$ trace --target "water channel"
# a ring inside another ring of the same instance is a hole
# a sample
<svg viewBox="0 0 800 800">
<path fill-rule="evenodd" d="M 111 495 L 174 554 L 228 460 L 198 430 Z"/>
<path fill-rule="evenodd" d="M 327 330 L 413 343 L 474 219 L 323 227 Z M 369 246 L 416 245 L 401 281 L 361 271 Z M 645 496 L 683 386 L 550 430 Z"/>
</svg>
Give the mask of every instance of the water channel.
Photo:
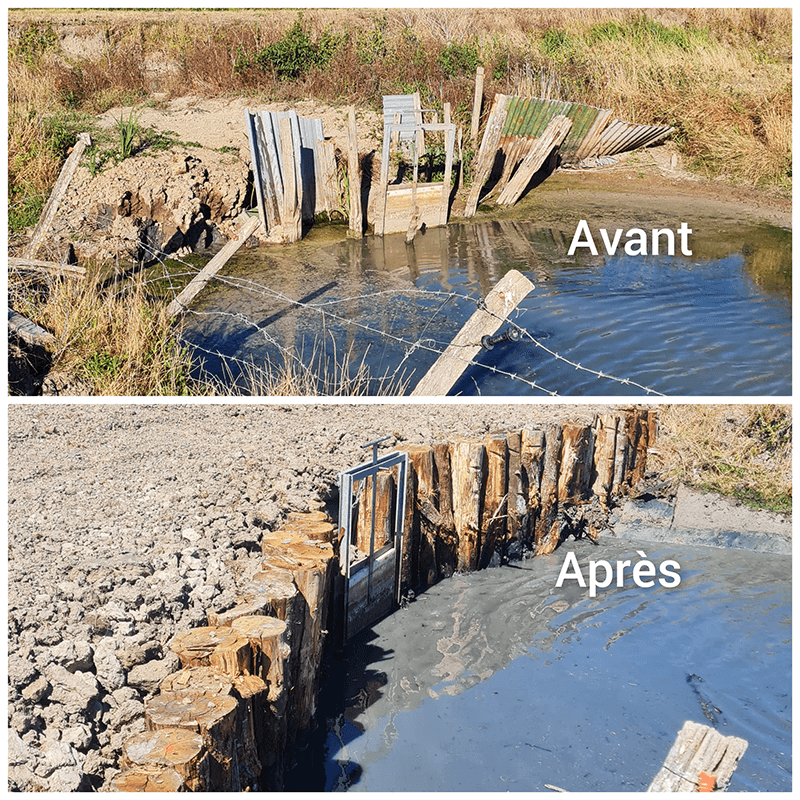
<svg viewBox="0 0 800 800">
<path fill-rule="evenodd" d="M 572 363 L 558 360 L 528 338 L 481 352 L 450 394 L 540 396 L 546 391 L 566 395 L 642 395 L 642 389 L 575 368 L 575 364 L 670 395 L 791 395 L 791 232 L 767 225 L 724 223 L 699 225 L 691 238 L 693 256 L 590 255 L 586 249 L 567 257 L 574 227 L 547 227 L 515 216 L 474 222 L 454 223 L 419 234 L 410 247 L 402 234 L 334 242 L 318 231 L 296 245 L 258 248 L 240 253 L 226 268 L 227 278 L 202 294 L 187 320 L 186 339 L 200 347 L 208 370 L 219 375 L 226 373 L 217 354 L 226 358 L 236 380 L 237 360 L 281 364 L 287 352 L 333 364 L 347 352 L 353 365 L 365 362 L 373 379 L 390 377 L 410 391 L 475 310 L 476 304 L 509 269 L 518 269 L 536 286 L 510 319 L 543 345 Z M 377 394 L 379 383 L 374 379 L 369 392 Z"/>
<path fill-rule="evenodd" d="M 791 558 L 729 549 L 648 544 L 609 539 L 596 546 L 587 541 L 567 541 L 553 555 L 451 578 L 424 592 L 410 604 L 351 641 L 345 658 L 333 663 L 323 688 L 326 722 L 315 751 L 302 764 L 301 788 L 334 791 L 545 791 L 546 783 L 570 791 L 644 791 L 658 771 L 685 720 L 702 723 L 750 743 L 730 783 L 730 791 L 791 791 Z M 679 587 L 639 588 L 627 577 L 624 586 L 599 589 L 594 599 L 572 579 L 556 589 L 559 570 L 568 551 L 574 551 L 586 576 L 589 559 L 640 561 L 639 550 L 657 565 L 671 558 L 681 564 Z"/>
</svg>

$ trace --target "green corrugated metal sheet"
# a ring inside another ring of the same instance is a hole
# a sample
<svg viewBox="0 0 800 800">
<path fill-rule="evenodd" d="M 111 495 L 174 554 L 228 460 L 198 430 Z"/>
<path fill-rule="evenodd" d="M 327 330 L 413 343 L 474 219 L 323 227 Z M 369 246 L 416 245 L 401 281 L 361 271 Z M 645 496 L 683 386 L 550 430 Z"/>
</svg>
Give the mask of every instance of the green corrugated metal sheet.
<svg viewBox="0 0 800 800">
<path fill-rule="evenodd" d="M 621 128 L 616 128 L 612 136 L 600 135 L 592 129 L 602 115 L 611 115 L 607 110 L 582 104 L 563 101 L 512 96 L 507 99 L 507 116 L 500 140 L 500 148 L 506 148 L 515 137 L 524 138 L 539 138 L 552 118 L 561 114 L 572 120 L 573 126 L 559 150 L 565 161 L 576 155 L 585 141 L 590 148 L 595 149 L 587 138 L 591 133 L 598 152 L 594 155 L 601 155 L 628 149 L 634 149 L 667 135 L 672 129 L 667 126 L 654 126 L 619 123 L 624 129 L 624 137 L 617 133 Z M 601 120 L 601 129 L 607 125 Z M 585 152 L 577 158 L 586 156 Z"/>
<path fill-rule="evenodd" d="M 569 155 L 577 151 L 584 138 L 591 129 L 602 109 L 570 102 L 533 98 L 511 97 L 508 102 L 508 114 L 501 138 L 501 143 L 508 137 L 529 137 L 538 138 L 555 115 L 562 114 L 572 120 L 573 127 L 559 150 L 562 154 Z"/>
</svg>

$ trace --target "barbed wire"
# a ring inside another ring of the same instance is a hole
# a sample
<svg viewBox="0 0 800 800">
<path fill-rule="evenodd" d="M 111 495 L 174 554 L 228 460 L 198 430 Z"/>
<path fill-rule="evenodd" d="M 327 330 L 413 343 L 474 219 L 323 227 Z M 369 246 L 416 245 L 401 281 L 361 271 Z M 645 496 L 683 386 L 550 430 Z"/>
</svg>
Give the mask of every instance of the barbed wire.
<svg viewBox="0 0 800 800">
<path fill-rule="evenodd" d="M 566 357 L 543 343 L 524 327 L 515 322 L 523 310 L 522 305 L 516 309 L 512 318 L 508 319 L 492 312 L 486 307 L 483 298 L 457 292 L 407 286 L 379 290 L 316 302 L 297 300 L 278 290 L 248 278 L 215 274 L 209 282 L 269 298 L 319 315 L 321 326 L 324 330 L 331 321 L 389 340 L 402 348 L 403 356 L 394 374 L 420 350 L 441 356 L 450 344 L 425 335 L 438 317 L 448 305 L 457 302 L 483 309 L 501 323 L 506 322 L 518 332 L 521 338 L 529 342 L 556 361 L 595 378 L 638 389 L 649 395 L 665 396 L 662 393 L 630 378 L 622 378 L 602 370 L 598 370 Z M 398 297 L 423 297 L 442 301 L 431 313 L 419 335 L 414 339 L 382 329 L 332 310 L 333 306 L 362 301 L 375 302 L 377 298 Z M 143 279 L 146 285 L 166 280 L 173 297 L 179 293 L 176 283 L 195 276 L 201 270 L 177 256 L 168 256 L 142 239 L 119 237 L 136 247 L 139 253 L 149 256 L 149 260 L 163 267 L 159 275 Z M 284 346 L 262 325 L 241 312 L 203 311 L 187 308 L 183 315 L 198 318 L 221 317 L 238 321 L 242 326 L 251 328 L 286 359 L 302 367 L 308 367 L 295 348 Z M 467 365 L 525 385 L 531 389 L 557 398 L 560 393 L 545 387 L 535 380 L 491 364 L 453 354 L 447 355 Z M 181 333 L 178 339 L 184 344 L 227 363 L 247 365 L 248 369 L 259 369 L 253 360 L 246 361 L 202 346 Z M 112 279 L 144 269 L 142 260 L 138 267 L 117 273 Z M 176 272 L 167 269 L 166 259 L 186 268 Z M 474 376 L 470 376 L 479 395 L 481 387 Z M 98 224 L 84 214 L 82 218 L 90 223 Z M 384 381 L 388 372 L 376 380 Z"/>
</svg>

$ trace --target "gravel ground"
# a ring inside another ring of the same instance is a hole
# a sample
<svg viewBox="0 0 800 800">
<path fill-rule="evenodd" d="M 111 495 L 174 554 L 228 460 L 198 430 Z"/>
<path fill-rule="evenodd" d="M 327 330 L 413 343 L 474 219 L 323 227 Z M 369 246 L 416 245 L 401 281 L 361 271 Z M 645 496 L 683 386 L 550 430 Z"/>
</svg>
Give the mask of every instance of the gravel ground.
<svg viewBox="0 0 800 800">
<path fill-rule="evenodd" d="M 590 420 L 608 407 L 536 405 L 188 405 L 104 405 L 20 404 L 9 406 L 8 494 L 9 672 L 9 785 L 11 789 L 64 791 L 105 787 L 116 772 L 123 741 L 144 728 L 143 704 L 164 676 L 180 666 L 167 645 L 176 630 L 204 624 L 207 609 L 233 606 L 238 576 L 258 565 L 261 530 L 279 525 L 286 512 L 335 505 L 337 473 L 370 457 L 359 445 L 386 434 L 392 437 L 383 448 L 440 440 L 449 436 L 518 428 L 551 420 Z"/>
</svg>

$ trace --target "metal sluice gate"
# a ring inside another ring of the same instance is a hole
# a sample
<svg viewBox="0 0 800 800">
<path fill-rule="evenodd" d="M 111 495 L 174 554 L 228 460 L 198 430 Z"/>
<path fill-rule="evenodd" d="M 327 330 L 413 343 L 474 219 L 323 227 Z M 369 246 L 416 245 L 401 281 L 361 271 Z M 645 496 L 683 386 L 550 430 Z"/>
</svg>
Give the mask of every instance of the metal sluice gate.
<svg viewBox="0 0 800 800">
<path fill-rule="evenodd" d="M 344 580 L 344 614 L 343 637 L 345 641 L 393 611 L 401 602 L 401 571 L 403 547 L 406 491 L 408 472 L 408 453 L 394 452 L 378 458 L 378 445 L 391 437 L 386 436 L 361 445 L 372 448 L 372 461 L 339 473 L 339 523 L 341 536 L 339 559 Z"/>
</svg>

